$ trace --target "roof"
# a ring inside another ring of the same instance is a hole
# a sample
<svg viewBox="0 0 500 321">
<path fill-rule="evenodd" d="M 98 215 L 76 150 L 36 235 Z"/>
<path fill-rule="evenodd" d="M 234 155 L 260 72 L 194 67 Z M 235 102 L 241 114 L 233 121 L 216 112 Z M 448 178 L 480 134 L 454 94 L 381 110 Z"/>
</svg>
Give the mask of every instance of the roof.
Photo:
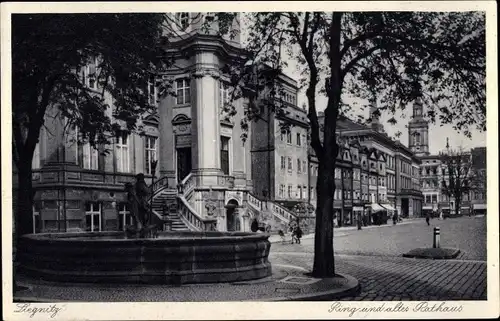
<svg viewBox="0 0 500 321">
<path fill-rule="evenodd" d="M 477 169 L 485 169 L 486 167 L 486 147 L 479 147 L 471 149 L 472 159 L 472 166 Z"/>
</svg>

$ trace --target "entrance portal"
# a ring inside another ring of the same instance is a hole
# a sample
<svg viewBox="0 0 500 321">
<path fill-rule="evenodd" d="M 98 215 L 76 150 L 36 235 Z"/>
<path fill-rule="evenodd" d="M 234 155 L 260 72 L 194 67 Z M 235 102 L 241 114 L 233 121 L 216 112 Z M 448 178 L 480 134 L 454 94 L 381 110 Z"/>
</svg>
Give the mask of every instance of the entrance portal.
<svg viewBox="0 0 500 321">
<path fill-rule="evenodd" d="M 401 201 L 401 213 L 403 218 L 407 218 L 409 215 L 409 199 L 407 198 L 402 198 Z"/>
<path fill-rule="evenodd" d="M 177 176 L 178 182 L 180 182 L 191 172 L 192 166 L 191 151 L 191 147 L 187 147 L 185 148 L 177 148 Z"/>
<path fill-rule="evenodd" d="M 237 211 L 238 206 L 238 202 L 235 200 L 230 200 L 226 206 L 226 215 L 227 231 L 240 231 L 240 223 L 238 209 Z"/>
</svg>

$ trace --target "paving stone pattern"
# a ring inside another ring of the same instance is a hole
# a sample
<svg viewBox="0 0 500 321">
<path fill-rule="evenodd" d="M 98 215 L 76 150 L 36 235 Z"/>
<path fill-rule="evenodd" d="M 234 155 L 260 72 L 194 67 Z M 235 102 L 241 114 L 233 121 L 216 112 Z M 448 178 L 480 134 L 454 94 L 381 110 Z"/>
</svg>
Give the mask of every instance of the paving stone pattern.
<svg viewBox="0 0 500 321">
<path fill-rule="evenodd" d="M 457 260 L 430 260 L 389 257 L 359 256 L 342 255 L 336 257 L 336 272 L 341 273 L 347 273 L 357 278 L 361 285 L 361 291 L 358 296 L 342 298 L 342 300 L 351 301 L 369 300 L 376 301 L 413 300 L 486 300 L 486 264 L 482 262 Z M 297 252 L 288 253 L 275 253 L 271 255 L 272 262 L 277 261 L 287 264 L 294 264 L 311 270 L 313 255 L 309 253 Z"/>
</svg>

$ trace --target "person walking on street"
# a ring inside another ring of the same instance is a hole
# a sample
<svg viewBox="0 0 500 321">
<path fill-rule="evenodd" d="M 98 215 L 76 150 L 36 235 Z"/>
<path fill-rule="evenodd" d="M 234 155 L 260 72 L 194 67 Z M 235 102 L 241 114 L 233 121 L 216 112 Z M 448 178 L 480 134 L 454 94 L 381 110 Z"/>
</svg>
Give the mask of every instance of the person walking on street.
<svg viewBox="0 0 500 321">
<path fill-rule="evenodd" d="M 428 211 L 426 214 L 426 222 L 429 227 L 430 224 L 430 215 Z"/>
<path fill-rule="evenodd" d="M 298 244 L 301 244 L 301 241 L 300 240 L 302 236 L 302 231 L 299 225 L 298 225 L 296 229 L 295 235 L 296 233 L 296 239 Z"/>
</svg>

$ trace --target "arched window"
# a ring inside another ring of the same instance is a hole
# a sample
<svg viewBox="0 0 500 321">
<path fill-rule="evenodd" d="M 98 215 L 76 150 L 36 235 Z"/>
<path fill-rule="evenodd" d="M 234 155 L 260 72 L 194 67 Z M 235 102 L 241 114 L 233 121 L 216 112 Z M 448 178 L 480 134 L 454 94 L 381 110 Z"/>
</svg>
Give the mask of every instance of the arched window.
<svg viewBox="0 0 500 321">
<path fill-rule="evenodd" d="M 416 132 L 415 134 L 414 132 L 414 145 L 420 145 L 421 143 L 421 137 L 420 133 Z"/>
<path fill-rule="evenodd" d="M 180 27 L 182 30 L 186 30 L 189 25 L 189 13 L 187 12 L 183 12 L 181 13 L 176 13 L 175 18 L 176 23 L 178 27 Z"/>
</svg>

